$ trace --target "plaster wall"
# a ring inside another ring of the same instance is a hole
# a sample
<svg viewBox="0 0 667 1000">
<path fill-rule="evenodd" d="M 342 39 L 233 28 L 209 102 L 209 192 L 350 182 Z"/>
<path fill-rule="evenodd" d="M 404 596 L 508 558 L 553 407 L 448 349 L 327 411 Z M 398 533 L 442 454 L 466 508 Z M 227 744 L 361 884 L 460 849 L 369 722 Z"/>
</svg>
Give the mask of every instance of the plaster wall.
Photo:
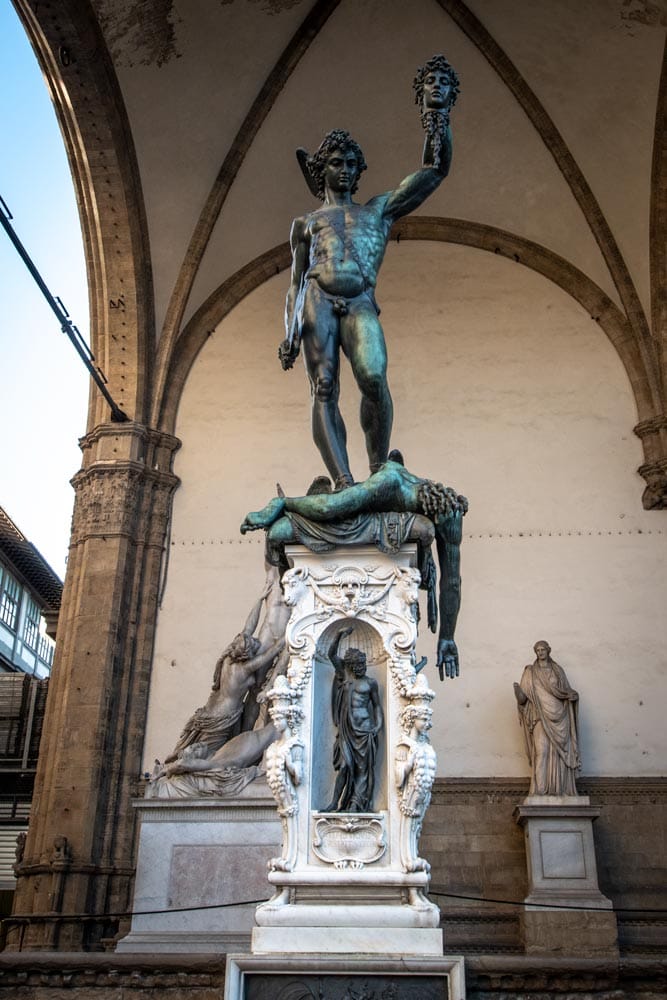
<svg viewBox="0 0 667 1000">
<path fill-rule="evenodd" d="M 658 775 L 667 759 L 662 711 L 665 699 L 667 513 L 641 509 L 640 444 L 631 431 L 637 414 L 625 371 L 601 328 L 567 294 L 524 266 L 463 246 L 402 241 L 389 246 L 378 291 L 390 360 L 390 377 L 396 412 L 392 445 L 402 448 L 410 470 L 449 483 L 470 498 L 463 548 L 463 602 L 457 636 L 462 662 L 461 678 L 440 684 L 433 666 L 426 669 L 437 696 L 433 737 L 441 774 L 465 777 L 528 774 L 512 690 L 538 638 L 546 638 L 579 694 L 584 772 L 590 775 Z M 299 362 L 291 373 L 282 373 L 276 355 L 288 276 L 284 272 L 250 295 L 219 325 L 196 360 L 183 393 L 176 430 L 183 443 L 175 466 L 182 483 L 175 496 L 168 565 L 158 625 L 145 748 L 145 767 L 170 752 L 185 720 L 206 700 L 217 655 L 242 626 L 263 582 L 263 537 L 237 533 L 245 512 L 263 505 L 274 493 L 277 479 L 288 494 L 301 494 L 323 467 L 310 439 L 308 387 Z M 357 415 L 358 394 L 345 367 L 342 392 L 356 478 L 367 475 Z M 424 629 L 417 650 L 434 662 L 435 639 Z"/>
</svg>

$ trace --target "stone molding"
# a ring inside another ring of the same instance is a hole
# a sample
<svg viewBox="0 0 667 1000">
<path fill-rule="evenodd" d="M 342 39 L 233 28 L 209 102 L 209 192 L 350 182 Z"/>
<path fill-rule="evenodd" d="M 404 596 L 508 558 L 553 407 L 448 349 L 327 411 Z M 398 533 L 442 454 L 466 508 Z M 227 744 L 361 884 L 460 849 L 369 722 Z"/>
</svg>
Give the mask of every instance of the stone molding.
<svg viewBox="0 0 667 1000">
<path fill-rule="evenodd" d="M 652 800 L 667 801 L 667 777 L 643 777 L 583 776 L 577 782 L 580 792 L 603 802 L 609 799 L 620 799 L 626 802 Z M 434 801 L 451 797 L 487 798 L 491 796 L 493 801 L 504 798 L 518 800 L 526 797 L 529 784 L 529 778 L 450 778 L 441 776 L 436 778 L 433 785 L 432 796 Z"/>
<path fill-rule="evenodd" d="M 275 807 L 263 798 L 261 800 L 248 798 L 246 802 L 246 808 L 239 806 L 226 804 L 223 800 L 216 802 L 199 799 L 182 800 L 182 806 L 178 800 L 144 799 L 134 799 L 133 805 L 140 817 L 142 825 L 148 823 L 183 822 L 213 823 L 226 822 L 248 822 L 248 806 L 253 806 L 253 818 L 263 821 L 275 820 L 276 816 Z M 259 801 L 259 808 L 255 805 Z"/>
<path fill-rule="evenodd" d="M 201 991 L 201 997 L 222 996 L 226 961 L 218 954 L 162 954 L 158 956 L 125 955 L 110 953 L 4 953 L 0 954 L 0 998 L 10 1000 L 21 990 L 26 999 L 57 997 L 66 989 L 73 999 L 85 996 L 87 1000 L 110 1000 L 126 990 L 150 1000 L 161 1000 L 172 995 L 179 998 L 193 990 Z M 630 988 L 636 983 L 643 983 L 641 991 L 667 989 L 667 960 L 662 956 L 641 956 L 623 957 L 620 961 L 576 958 L 543 958 L 519 955 L 473 954 L 466 956 L 466 987 L 481 999 L 487 996 L 496 1000 L 510 1000 L 518 991 L 539 990 L 541 996 L 555 996 L 568 990 L 589 990 L 594 997 L 604 990 Z M 631 994 L 613 994 L 618 1000 Z"/>
</svg>

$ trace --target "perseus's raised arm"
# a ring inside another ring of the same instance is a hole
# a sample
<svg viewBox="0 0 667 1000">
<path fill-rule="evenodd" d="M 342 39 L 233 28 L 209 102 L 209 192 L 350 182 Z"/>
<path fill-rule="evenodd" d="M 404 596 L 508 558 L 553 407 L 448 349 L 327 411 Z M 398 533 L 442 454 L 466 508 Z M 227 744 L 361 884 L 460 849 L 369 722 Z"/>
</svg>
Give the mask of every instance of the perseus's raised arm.
<svg viewBox="0 0 667 1000">
<path fill-rule="evenodd" d="M 392 221 L 408 214 L 420 206 L 438 187 L 449 172 L 452 159 L 452 138 L 450 129 L 447 125 L 441 136 L 438 167 L 434 166 L 435 159 L 432 136 L 427 136 L 424 146 L 422 168 L 404 179 L 388 197 L 382 213 Z"/>
</svg>

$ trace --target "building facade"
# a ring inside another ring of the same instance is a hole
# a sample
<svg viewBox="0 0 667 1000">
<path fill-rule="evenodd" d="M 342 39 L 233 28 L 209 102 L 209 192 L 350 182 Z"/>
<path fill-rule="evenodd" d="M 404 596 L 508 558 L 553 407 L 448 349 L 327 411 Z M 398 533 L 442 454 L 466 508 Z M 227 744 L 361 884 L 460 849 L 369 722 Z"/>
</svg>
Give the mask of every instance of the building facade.
<svg viewBox="0 0 667 1000">
<path fill-rule="evenodd" d="M 0 794 L 0 895 L 3 917 L 9 916 L 16 883 L 13 867 L 17 859 L 17 839 L 27 831 L 50 673 L 54 655 L 56 630 L 63 584 L 34 546 L 27 540 L 4 510 L 0 507 L 0 771 L 2 775 L 2 790 Z"/>
</svg>

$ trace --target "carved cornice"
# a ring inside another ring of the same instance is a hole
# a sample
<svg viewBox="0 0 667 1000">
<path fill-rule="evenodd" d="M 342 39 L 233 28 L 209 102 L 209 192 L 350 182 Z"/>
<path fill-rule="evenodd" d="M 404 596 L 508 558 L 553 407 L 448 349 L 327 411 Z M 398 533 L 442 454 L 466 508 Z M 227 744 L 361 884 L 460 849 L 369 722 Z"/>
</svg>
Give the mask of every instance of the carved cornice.
<svg viewBox="0 0 667 1000">
<path fill-rule="evenodd" d="M 180 439 L 171 434 L 147 426 L 138 422 L 128 421 L 127 423 L 110 425 L 106 424 L 101 424 L 94 427 L 78 441 L 82 449 L 98 444 L 103 438 L 111 436 L 120 437 L 135 436 L 157 448 L 167 448 L 174 453 L 180 447 L 181 443 Z"/>
<path fill-rule="evenodd" d="M 610 800 L 632 803 L 642 803 L 648 801 L 654 803 L 667 801 L 667 777 L 591 777 L 580 777 L 577 782 L 578 793 L 589 795 L 598 805 Z M 432 796 L 434 802 L 442 801 L 448 798 L 456 799 L 469 798 L 473 800 L 496 801 L 507 799 L 517 802 L 527 795 L 529 784 L 529 778 L 453 778 L 437 777 L 434 782 Z"/>
<path fill-rule="evenodd" d="M 72 545 L 77 544 L 88 538 L 123 536 L 136 540 L 145 539 L 149 545 L 163 545 L 170 506 L 171 496 L 180 480 L 173 473 L 147 468 L 142 462 L 123 461 L 115 463 L 97 463 L 77 473 L 71 481 L 76 493 L 72 524 Z"/>
<path fill-rule="evenodd" d="M 650 419 L 644 420 L 638 423 L 633 429 L 635 434 L 642 440 L 648 436 L 654 434 L 659 434 L 661 430 L 667 430 L 667 414 L 661 413 Z"/>
</svg>

